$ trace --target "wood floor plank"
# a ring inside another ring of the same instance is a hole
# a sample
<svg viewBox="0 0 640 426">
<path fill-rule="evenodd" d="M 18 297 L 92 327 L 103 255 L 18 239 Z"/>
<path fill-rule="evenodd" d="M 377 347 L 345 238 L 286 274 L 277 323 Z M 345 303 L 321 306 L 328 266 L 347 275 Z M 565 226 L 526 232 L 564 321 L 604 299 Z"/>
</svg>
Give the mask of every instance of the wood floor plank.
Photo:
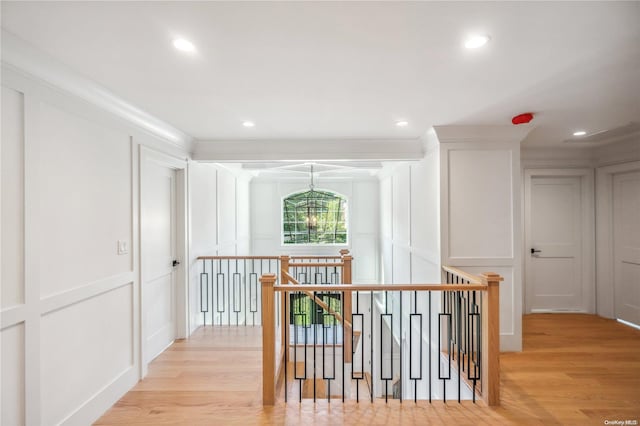
<svg viewBox="0 0 640 426">
<path fill-rule="evenodd" d="M 97 421 L 96 425 L 250 425 L 273 424 L 424 425 L 603 425 L 605 420 L 640 420 L 640 331 L 597 316 L 573 314 L 536 314 L 523 317 L 524 352 L 518 353 L 501 354 L 501 407 L 491 407 L 466 401 L 459 403 L 397 401 L 353 402 L 325 401 L 279 402 L 273 407 L 263 407 L 261 400 L 261 329 L 257 327 L 202 327 L 190 339 L 177 341 L 150 365 L 149 374 Z"/>
</svg>

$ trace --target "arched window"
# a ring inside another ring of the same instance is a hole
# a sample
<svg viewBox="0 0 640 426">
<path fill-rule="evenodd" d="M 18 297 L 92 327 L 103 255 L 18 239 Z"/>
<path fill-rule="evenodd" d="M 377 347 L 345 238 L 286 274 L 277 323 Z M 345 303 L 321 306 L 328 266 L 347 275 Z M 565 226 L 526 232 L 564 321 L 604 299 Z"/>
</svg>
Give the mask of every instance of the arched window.
<svg viewBox="0 0 640 426">
<path fill-rule="evenodd" d="M 292 194 L 283 199 L 283 244 L 347 244 L 347 201 L 344 196 L 330 191 L 312 189 L 307 191 Z"/>
</svg>

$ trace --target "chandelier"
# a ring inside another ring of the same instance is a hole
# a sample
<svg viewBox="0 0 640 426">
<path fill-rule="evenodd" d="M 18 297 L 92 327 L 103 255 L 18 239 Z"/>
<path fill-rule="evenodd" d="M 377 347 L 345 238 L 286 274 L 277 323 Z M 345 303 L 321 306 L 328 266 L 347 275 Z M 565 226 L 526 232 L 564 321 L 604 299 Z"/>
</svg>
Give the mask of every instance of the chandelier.
<svg viewBox="0 0 640 426">
<path fill-rule="evenodd" d="M 346 199 L 340 195 L 330 191 L 316 189 L 316 185 L 314 173 L 314 165 L 312 163 L 309 170 L 309 182 L 307 190 L 289 195 L 283 199 L 283 226 L 284 236 L 283 240 L 285 244 L 333 244 L 346 242 L 345 216 L 346 212 Z"/>
<path fill-rule="evenodd" d="M 309 190 L 307 193 L 306 198 L 307 212 L 305 220 L 309 231 L 316 230 L 318 223 L 318 217 L 320 212 L 318 210 L 320 203 L 320 201 L 317 196 L 318 194 L 315 190 L 313 170 L 313 163 L 310 166 L 310 179 Z"/>
</svg>

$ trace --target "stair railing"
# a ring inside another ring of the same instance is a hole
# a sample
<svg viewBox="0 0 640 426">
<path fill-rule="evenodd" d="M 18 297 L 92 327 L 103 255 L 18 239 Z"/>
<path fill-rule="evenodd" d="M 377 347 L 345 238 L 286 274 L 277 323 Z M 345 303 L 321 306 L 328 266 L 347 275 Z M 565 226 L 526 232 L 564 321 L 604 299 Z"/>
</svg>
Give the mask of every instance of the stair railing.
<svg viewBox="0 0 640 426">
<path fill-rule="evenodd" d="M 286 402 L 290 392 L 287 359 L 289 354 L 287 332 L 285 327 L 284 345 L 277 345 L 283 352 L 276 356 L 275 317 L 269 306 L 275 299 L 277 291 L 285 301 L 291 293 L 305 294 L 318 303 L 323 315 L 338 319 L 344 332 L 341 365 L 336 366 L 336 355 L 339 350 L 335 344 L 327 349 L 323 339 L 321 352 L 313 345 L 313 398 L 332 398 L 331 385 L 340 389 L 342 401 L 354 396 L 359 402 L 361 386 L 365 388 L 371 401 L 376 397 L 407 399 L 459 399 L 468 399 L 463 396 L 467 391 L 475 401 L 477 394 L 489 405 L 499 405 L 499 282 L 503 280 L 498 274 L 488 273 L 477 276 L 447 266 L 443 270 L 444 283 L 430 284 L 355 285 L 351 284 L 294 284 L 299 281 L 287 271 L 281 270 L 281 283 L 276 285 L 276 274 L 265 274 L 260 279 L 263 290 L 263 405 L 275 404 L 276 387 L 280 374 L 284 374 L 284 398 Z M 339 312 L 324 303 L 325 297 L 337 294 L 340 300 L 368 298 L 368 312 L 358 300 L 353 307 L 342 304 Z M 295 364 L 293 380 L 299 381 L 299 399 L 303 399 L 303 383 L 309 382 L 307 365 L 301 373 Z M 400 333 L 401 339 L 398 356 L 394 352 L 393 321 L 400 321 Z M 400 312 L 394 312 L 388 301 L 388 293 L 399 292 Z M 289 303 L 282 303 L 283 324 L 289 324 Z M 382 306 L 374 306 L 374 292 L 382 292 Z M 317 385 L 324 382 L 329 390 L 326 394 L 318 393 Z M 359 339 L 357 360 L 346 356 L 355 354 L 354 337 Z M 402 305 L 408 305 L 409 312 L 402 313 Z M 364 362 L 365 357 L 369 357 L 370 365 Z M 371 336 L 368 340 L 360 337 Z"/>
</svg>

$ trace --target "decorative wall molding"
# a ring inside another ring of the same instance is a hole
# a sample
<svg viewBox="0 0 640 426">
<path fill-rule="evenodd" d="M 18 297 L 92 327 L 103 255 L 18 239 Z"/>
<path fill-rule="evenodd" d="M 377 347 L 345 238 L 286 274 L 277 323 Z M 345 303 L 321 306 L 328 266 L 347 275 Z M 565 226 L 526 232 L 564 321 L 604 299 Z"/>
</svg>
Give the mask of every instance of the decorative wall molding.
<svg viewBox="0 0 640 426">
<path fill-rule="evenodd" d="M 614 265 L 613 198 L 613 178 L 615 174 L 640 170 L 640 161 L 630 161 L 630 162 L 603 167 L 596 169 L 596 253 L 596 311 L 598 315 L 609 318 L 615 318 L 614 281 Z"/>
<path fill-rule="evenodd" d="M 526 137 L 533 127 L 525 125 L 517 126 L 509 125 L 511 126 L 435 126 L 434 130 L 440 143 L 453 143 L 457 142 L 468 143 L 511 143 L 517 145 Z"/>
<path fill-rule="evenodd" d="M 180 130 L 144 111 L 116 95 L 106 88 L 95 82 L 78 74 L 65 65 L 44 53 L 20 38 L 9 32 L 2 30 L 2 61 L 3 65 L 15 71 L 33 76 L 53 86 L 71 94 L 103 109 L 109 113 L 121 118 L 179 148 L 189 152 L 191 148 L 192 138 Z"/>
<path fill-rule="evenodd" d="M 280 160 L 299 161 L 328 160 L 332 161 L 349 160 L 417 160 L 424 156 L 422 142 L 418 139 L 383 139 L 361 140 L 314 140 L 265 140 L 197 141 L 194 146 L 193 159 L 198 161 L 219 162 L 276 161 Z"/>
<path fill-rule="evenodd" d="M 68 290 L 58 294 L 45 297 L 40 302 L 40 313 L 44 315 L 71 305 L 119 288 L 126 285 L 133 285 L 135 281 L 135 274 L 131 271 L 110 277 L 98 280 L 76 288 Z"/>
</svg>

